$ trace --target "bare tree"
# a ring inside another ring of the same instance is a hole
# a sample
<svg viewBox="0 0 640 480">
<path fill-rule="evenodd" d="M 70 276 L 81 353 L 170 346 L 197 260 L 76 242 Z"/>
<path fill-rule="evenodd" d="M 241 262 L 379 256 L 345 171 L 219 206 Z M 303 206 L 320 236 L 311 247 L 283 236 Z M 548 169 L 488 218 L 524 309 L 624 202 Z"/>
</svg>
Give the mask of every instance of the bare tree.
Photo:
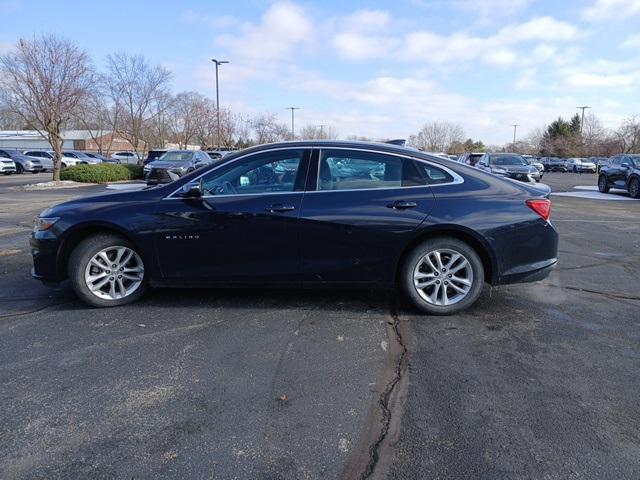
<svg viewBox="0 0 640 480">
<path fill-rule="evenodd" d="M 112 104 L 112 122 L 114 126 L 114 130 L 129 139 L 135 153 L 141 158 L 147 146 L 142 137 L 145 130 L 145 122 L 152 120 L 166 111 L 170 104 L 167 100 L 170 95 L 168 88 L 172 73 L 160 66 L 151 66 L 143 56 L 123 53 L 116 53 L 107 57 L 107 73 L 104 78 Z"/>
<path fill-rule="evenodd" d="M 278 123 L 276 115 L 271 114 L 262 114 L 255 118 L 251 122 L 251 127 L 255 134 L 255 143 L 259 144 L 270 143 L 287 140 L 290 134 L 289 129 L 285 124 Z"/>
<path fill-rule="evenodd" d="M 111 147 L 113 137 L 110 125 L 110 110 L 105 98 L 103 89 L 101 89 L 98 82 L 93 90 L 89 93 L 85 102 L 74 112 L 69 122 L 69 127 L 87 130 L 91 138 L 96 145 L 99 153 L 108 153 Z M 105 136 L 109 138 L 109 143 L 103 145 Z"/>
<path fill-rule="evenodd" d="M 334 128 L 326 125 L 307 125 L 301 130 L 300 135 L 301 139 L 310 140 L 337 139 L 337 134 Z"/>
<path fill-rule="evenodd" d="M 616 130 L 615 135 L 619 143 L 620 150 L 625 153 L 640 153 L 640 117 L 633 117 L 625 120 L 620 127 Z"/>
<path fill-rule="evenodd" d="M 44 35 L 28 40 L 20 39 L 14 49 L 0 57 L 0 90 L 4 103 L 27 124 L 37 130 L 51 145 L 55 153 L 53 180 L 59 182 L 63 140 L 62 130 L 66 123 L 87 99 L 91 90 L 95 83 L 95 77 L 87 54 L 69 40 L 53 35 Z"/>
<path fill-rule="evenodd" d="M 423 151 L 440 152 L 447 152 L 453 144 L 464 142 L 465 138 L 464 130 L 460 125 L 447 122 L 434 121 L 425 124 L 418 134 L 409 136 L 408 144 Z"/>
<path fill-rule="evenodd" d="M 183 92 L 176 95 L 171 107 L 169 121 L 179 148 L 185 148 L 192 142 L 194 138 L 198 138 L 204 130 L 205 114 L 207 99 L 202 94 L 195 92 Z"/>
</svg>

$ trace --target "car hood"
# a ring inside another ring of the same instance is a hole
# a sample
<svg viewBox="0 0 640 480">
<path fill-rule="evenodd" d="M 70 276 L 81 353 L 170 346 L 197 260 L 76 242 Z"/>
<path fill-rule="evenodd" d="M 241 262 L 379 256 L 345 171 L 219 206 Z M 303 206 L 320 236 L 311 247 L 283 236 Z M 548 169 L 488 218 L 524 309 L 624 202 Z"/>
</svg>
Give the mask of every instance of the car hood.
<svg viewBox="0 0 640 480">
<path fill-rule="evenodd" d="M 147 164 L 147 167 L 154 168 L 179 168 L 183 167 L 186 168 L 190 166 L 190 162 L 182 161 L 167 161 L 157 160 Z"/>
<path fill-rule="evenodd" d="M 43 211 L 40 215 L 42 217 L 63 217 L 78 213 L 96 210 L 109 206 L 109 207 L 122 208 L 122 204 L 129 204 L 133 202 L 156 202 L 169 192 L 161 187 L 146 187 L 140 190 L 131 190 L 101 193 L 73 199 L 53 206 Z"/>
</svg>

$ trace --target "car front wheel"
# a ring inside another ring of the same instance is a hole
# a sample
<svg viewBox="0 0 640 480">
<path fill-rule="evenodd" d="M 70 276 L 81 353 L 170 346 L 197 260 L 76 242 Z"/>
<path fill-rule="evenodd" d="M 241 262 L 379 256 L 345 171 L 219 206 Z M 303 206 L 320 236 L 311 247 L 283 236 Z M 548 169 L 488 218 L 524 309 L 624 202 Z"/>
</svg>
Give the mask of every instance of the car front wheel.
<svg viewBox="0 0 640 480">
<path fill-rule="evenodd" d="M 465 309 L 472 305 L 479 297 L 484 281 L 484 269 L 481 261 L 476 251 L 467 244 L 457 239 L 446 237 L 440 237 L 425 241 L 413 249 L 407 257 L 403 265 L 401 276 L 402 287 L 405 293 L 415 306 L 424 313 L 435 315 L 449 315 Z"/>
<path fill-rule="evenodd" d="M 117 306 L 133 302 L 141 297 L 146 292 L 146 280 L 143 260 L 132 244 L 123 238 L 115 235 L 107 234 L 100 234 L 89 237 L 81 242 L 73 251 L 70 257 L 68 270 L 69 276 L 73 289 L 80 299 L 92 306 L 99 307 L 106 307 Z"/>
<path fill-rule="evenodd" d="M 640 198 L 640 181 L 638 178 L 634 178 L 630 181 L 629 186 L 629 193 L 631 197 L 636 199 Z"/>
<path fill-rule="evenodd" d="M 599 192 L 604 193 L 608 193 L 610 189 L 608 185 L 607 180 L 605 175 L 600 175 L 598 179 L 598 188 Z"/>
</svg>

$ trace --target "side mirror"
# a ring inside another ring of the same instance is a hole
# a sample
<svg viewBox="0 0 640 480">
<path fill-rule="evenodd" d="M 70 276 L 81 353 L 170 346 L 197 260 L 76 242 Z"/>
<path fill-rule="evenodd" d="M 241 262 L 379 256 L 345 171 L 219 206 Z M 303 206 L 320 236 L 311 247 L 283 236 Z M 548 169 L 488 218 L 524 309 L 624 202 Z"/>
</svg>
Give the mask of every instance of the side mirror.
<svg viewBox="0 0 640 480">
<path fill-rule="evenodd" d="M 622 168 L 627 169 L 629 168 L 629 163 L 625 162 L 624 161 L 621 165 Z"/>
<path fill-rule="evenodd" d="M 189 182 L 182 186 L 179 192 L 179 196 L 186 198 L 198 198 L 202 197 L 203 193 L 202 188 L 200 182 Z"/>
</svg>

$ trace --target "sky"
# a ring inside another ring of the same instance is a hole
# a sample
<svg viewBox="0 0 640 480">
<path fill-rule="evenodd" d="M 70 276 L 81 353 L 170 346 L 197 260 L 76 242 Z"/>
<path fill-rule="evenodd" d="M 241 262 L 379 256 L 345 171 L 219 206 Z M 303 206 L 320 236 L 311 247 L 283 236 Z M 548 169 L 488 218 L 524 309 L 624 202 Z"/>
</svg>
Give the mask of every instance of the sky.
<svg viewBox="0 0 640 480">
<path fill-rule="evenodd" d="M 216 89 L 212 58 L 231 61 L 220 68 L 220 104 L 247 115 L 271 112 L 283 122 L 290 122 L 289 106 L 296 106 L 296 125 L 330 125 L 343 138 L 352 135 L 380 138 L 406 138 L 431 121 L 448 121 L 462 125 L 467 136 L 493 145 L 511 141 L 515 123 L 520 137 L 560 116 L 567 118 L 577 112 L 576 106 L 588 105 L 606 127 L 615 128 L 625 118 L 640 114 L 640 0 L 419 0 L 369 1 L 325 0 L 321 2 L 248 0 L 219 1 L 183 0 L 179 2 L 119 0 L 107 2 L 0 0 L 0 53 L 10 48 L 18 39 L 44 33 L 57 33 L 73 40 L 90 54 L 97 68 L 103 68 L 107 54 L 119 51 L 141 54 L 173 72 L 173 91 L 194 90 L 213 97 Z"/>
</svg>

